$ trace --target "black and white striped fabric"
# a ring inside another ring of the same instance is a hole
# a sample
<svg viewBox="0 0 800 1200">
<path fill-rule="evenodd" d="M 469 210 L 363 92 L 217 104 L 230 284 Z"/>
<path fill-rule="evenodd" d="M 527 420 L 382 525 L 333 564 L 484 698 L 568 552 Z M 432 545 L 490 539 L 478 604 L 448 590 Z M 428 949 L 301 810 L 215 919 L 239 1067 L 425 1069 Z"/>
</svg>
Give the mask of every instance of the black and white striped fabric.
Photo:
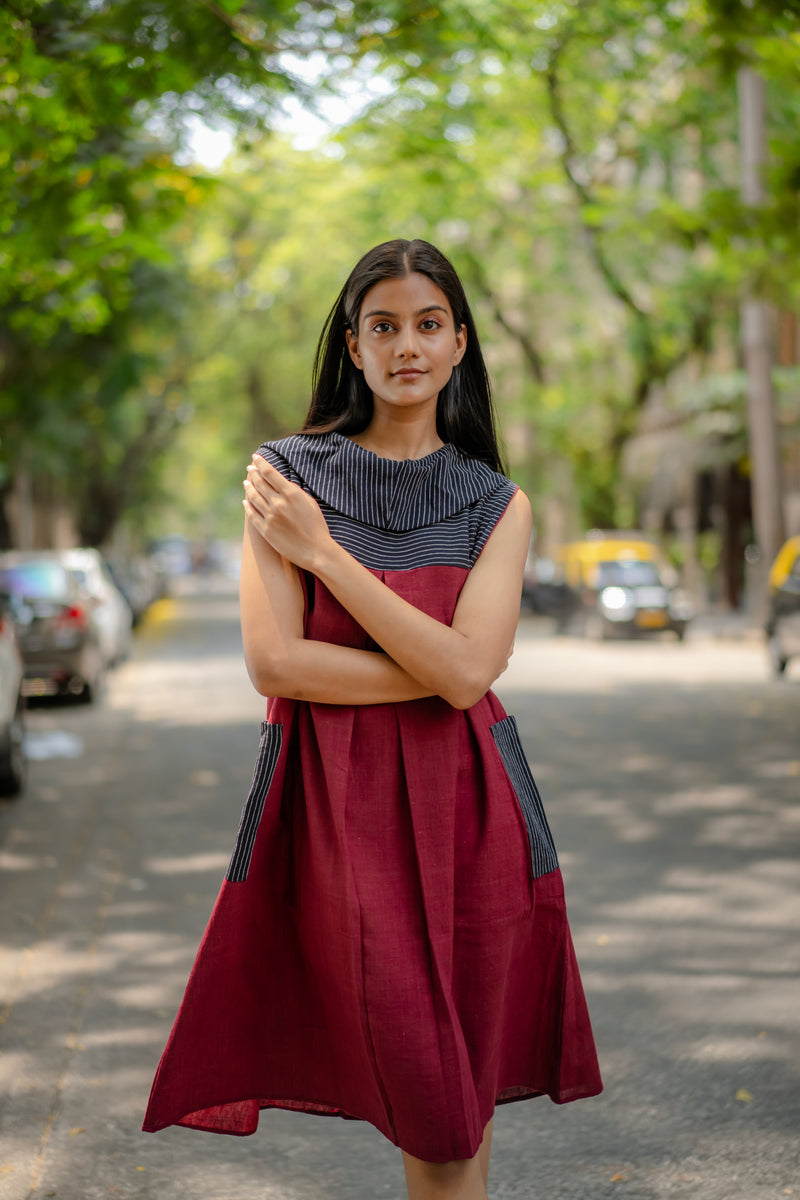
<svg viewBox="0 0 800 1200">
<path fill-rule="evenodd" d="M 471 459 L 450 443 L 422 459 L 396 460 L 381 458 L 338 433 L 313 435 L 301 434 L 261 445 L 257 452 L 286 476 L 316 498 L 335 540 L 364 565 L 377 570 L 406 570 L 432 565 L 472 567 L 516 490 L 516 485 L 478 460 Z"/>
<path fill-rule="evenodd" d="M 247 877 L 256 837 L 266 798 L 270 788 L 280 754 L 283 735 L 283 725 L 262 722 L 260 746 L 251 787 L 244 805 L 235 845 L 226 876 L 228 882 L 244 882 Z"/>
<path fill-rule="evenodd" d="M 524 752 L 515 718 L 509 716 L 491 727 L 491 732 L 501 759 L 521 808 L 528 832 L 534 880 L 558 868 L 558 860 L 554 843 L 543 805 Z"/>
</svg>

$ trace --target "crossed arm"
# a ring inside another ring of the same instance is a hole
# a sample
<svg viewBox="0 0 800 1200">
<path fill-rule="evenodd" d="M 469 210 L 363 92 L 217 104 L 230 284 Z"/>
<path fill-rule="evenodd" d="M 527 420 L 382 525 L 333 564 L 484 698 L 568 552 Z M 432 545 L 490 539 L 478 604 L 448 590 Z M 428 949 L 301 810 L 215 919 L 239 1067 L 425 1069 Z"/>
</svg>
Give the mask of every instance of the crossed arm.
<svg viewBox="0 0 800 1200">
<path fill-rule="evenodd" d="M 469 708 L 480 699 L 507 665 L 518 617 L 523 568 L 531 531 L 530 507 L 524 494 L 517 492 L 487 542 L 462 589 L 451 625 L 446 625 L 409 604 L 368 571 L 332 539 L 317 503 L 259 456 L 254 456 L 245 485 L 245 527 L 240 596 L 245 662 L 254 685 L 261 694 L 337 704 L 389 703 L 438 695 L 457 708 Z M 382 649 L 380 654 L 303 638 L 303 594 L 297 568 L 313 572 Z"/>
</svg>

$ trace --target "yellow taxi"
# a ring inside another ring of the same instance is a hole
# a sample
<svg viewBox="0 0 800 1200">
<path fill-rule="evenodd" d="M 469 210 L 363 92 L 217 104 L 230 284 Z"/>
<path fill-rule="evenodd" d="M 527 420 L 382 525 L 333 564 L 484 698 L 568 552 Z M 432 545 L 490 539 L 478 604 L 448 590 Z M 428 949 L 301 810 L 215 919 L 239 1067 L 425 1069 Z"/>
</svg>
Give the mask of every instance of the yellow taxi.
<svg viewBox="0 0 800 1200">
<path fill-rule="evenodd" d="M 782 547 L 770 569 L 768 583 L 769 591 L 766 633 L 770 659 L 774 673 L 779 676 L 784 673 L 791 657 L 800 655 L 800 534 L 788 539 Z"/>
<path fill-rule="evenodd" d="M 675 585 L 675 574 L 655 540 L 638 531 L 609 531 L 593 530 L 582 539 L 562 545 L 556 559 L 560 576 L 566 585 L 568 601 L 559 623 L 562 630 L 576 631 L 598 639 L 670 631 L 682 640 L 694 609 L 688 596 Z"/>
</svg>

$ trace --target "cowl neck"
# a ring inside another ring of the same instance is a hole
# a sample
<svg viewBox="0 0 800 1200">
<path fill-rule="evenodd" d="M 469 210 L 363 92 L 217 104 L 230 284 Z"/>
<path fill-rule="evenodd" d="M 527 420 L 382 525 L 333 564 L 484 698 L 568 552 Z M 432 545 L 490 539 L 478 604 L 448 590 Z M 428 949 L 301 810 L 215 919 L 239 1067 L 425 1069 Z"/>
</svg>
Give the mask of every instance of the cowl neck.
<svg viewBox="0 0 800 1200">
<path fill-rule="evenodd" d="M 449 443 L 418 459 L 395 460 L 379 456 L 338 433 L 298 434 L 262 445 L 258 452 L 280 470 L 282 458 L 306 490 L 331 508 L 366 525 L 401 532 L 438 523 L 501 489 L 509 487 L 509 480 L 482 462 L 471 458 Z"/>
</svg>

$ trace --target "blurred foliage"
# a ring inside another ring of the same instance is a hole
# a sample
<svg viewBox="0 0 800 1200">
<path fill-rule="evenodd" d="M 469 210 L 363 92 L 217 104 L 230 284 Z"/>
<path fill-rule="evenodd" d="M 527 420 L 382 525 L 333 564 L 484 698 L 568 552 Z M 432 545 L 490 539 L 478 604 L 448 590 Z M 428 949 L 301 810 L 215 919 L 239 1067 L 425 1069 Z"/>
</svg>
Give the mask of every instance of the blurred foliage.
<svg viewBox="0 0 800 1200">
<path fill-rule="evenodd" d="M 651 392 L 689 361 L 715 372 L 721 348 L 735 344 L 740 291 L 745 282 L 782 307 L 797 307 L 800 173 L 800 18 L 791 0 L 750 5 L 733 0 L 493 0 L 326 4 L 225 0 L 187 5 L 181 0 L 50 3 L 16 0 L 0 14 L 0 105 L 23 115 L 12 123 L 0 110 L 0 167 L 8 178 L 0 204 L 0 355 L 3 389 L 0 470 L 32 442 L 38 463 L 76 478 L 84 537 L 102 541 L 125 510 L 140 513 L 147 498 L 223 531 L 238 517 L 243 449 L 298 426 L 307 405 L 314 346 L 325 315 L 351 265 L 368 246 L 391 236 L 423 236 L 443 245 L 465 278 L 483 335 L 514 472 L 540 508 L 550 491 L 577 504 L 576 518 L 591 526 L 635 519 L 635 498 L 620 482 L 619 457 Z M 755 213 L 739 203 L 736 66 L 753 62 L 767 79 L 771 142 L 767 204 Z M 307 151 L 269 132 L 289 94 L 323 115 L 344 99 L 352 116 L 338 134 Z M 239 130 L 237 151 L 215 179 L 184 163 L 187 125 L 196 114 Z"/>
<path fill-rule="evenodd" d="M 107 537 L 122 512 L 142 502 L 152 489 L 155 460 L 179 422 L 176 389 L 186 384 L 187 276 L 184 254 L 170 233 L 200 205 L 213 205 L 213 183 L 200 171 L 181 165 L 194 119 L 200 118 L 261 137 L 285 95 L 312 100 L 306 67 L 334 45 L 341 61 L 351 63 L 364 53 L 359 26 L 347 38 L 331 29 L 339 13 L 337 5 L 299 4 L 278 0 L 7 0 L 0 11 L 0 489 L 7 493 L 15 471 L 35 458 L 37 472 L 70 481 L 82 539 L 94 542 Z"/>
</svg>

